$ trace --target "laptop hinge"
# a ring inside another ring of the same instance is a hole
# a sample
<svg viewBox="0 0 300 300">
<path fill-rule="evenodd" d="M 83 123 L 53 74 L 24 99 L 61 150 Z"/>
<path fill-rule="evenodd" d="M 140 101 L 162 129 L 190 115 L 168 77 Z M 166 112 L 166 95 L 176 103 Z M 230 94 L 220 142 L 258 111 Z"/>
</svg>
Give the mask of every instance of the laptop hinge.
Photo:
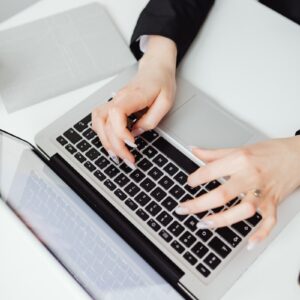
<svg viewBox="0 0 300 300">
<path fill-rule="evenodd" d="M 186 299 L 192 299 L 188 293 L 178 285 L 180 278 L 184 276 L 184 272 L 177 266 L 162 252 L 149 240 L 132 224 L 102 195 L 90 184 L 57 153 L 50 160 L 49 165 L 56 174 L 81 197 L 84 202 L 88 205 L 114 230 L 142 257 Z"/>
</svg>

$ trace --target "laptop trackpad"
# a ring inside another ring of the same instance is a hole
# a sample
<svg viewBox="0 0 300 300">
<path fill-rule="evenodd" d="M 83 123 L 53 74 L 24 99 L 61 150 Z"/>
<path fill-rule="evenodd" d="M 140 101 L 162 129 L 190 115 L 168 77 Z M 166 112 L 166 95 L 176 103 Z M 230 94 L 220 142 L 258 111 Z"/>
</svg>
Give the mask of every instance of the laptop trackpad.
<svg viewBox="0 0 300 300">
<path fill-rule="evenodd" d="M 171 111 L 163 121 L 159 127 L 162 129 L 179 142 L 185 146 L 191 145 L 195 145 L 206 148 L 212 148 L 235 147 L 245 144 L 253 136 L 254 131 L 238 120 L 223 109 L 206 96 L 199 94 L 193 97 L 183 105 L 174 111 Z"/>
</svg>

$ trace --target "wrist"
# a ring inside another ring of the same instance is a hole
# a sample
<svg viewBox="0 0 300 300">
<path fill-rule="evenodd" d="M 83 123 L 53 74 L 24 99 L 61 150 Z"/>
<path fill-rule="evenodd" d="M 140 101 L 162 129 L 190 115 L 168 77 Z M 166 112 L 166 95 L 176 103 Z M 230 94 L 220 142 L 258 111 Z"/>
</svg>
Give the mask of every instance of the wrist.
<svg viewBox="0 0 300 300">
<path fill-rule="evenodd" d="M 148 37 L 147 49 L 145 55 L 140 59 L 139 67 L 142 68 L 146 65 L 151 64 L 159 65 L 166 68 L 170 69 L 170 71 L 176 71 L 177 49 L 175 42 L 168 38 L 160 36 L 152 36 Z"/>
</svg>

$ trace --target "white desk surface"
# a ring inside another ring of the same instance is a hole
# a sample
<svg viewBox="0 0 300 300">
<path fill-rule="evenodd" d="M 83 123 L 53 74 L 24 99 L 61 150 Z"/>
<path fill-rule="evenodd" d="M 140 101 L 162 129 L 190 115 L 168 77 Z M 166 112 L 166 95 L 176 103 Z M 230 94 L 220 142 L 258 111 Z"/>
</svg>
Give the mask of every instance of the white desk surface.
<svg viewBox="0 0 300 300">
<path fill-rule="evenodd" d="M 212 96 L 226 108 L 264 132 L 273 137 L 293 135 L 294 131 L 300 127 L 299 117 L 300 107 L 300 27 L 261 5 L 254 0 L 217 0 L 212 13 L 181 66 L 181 75 Z M 62 268 L 34 238 L 4 205 L 0 202 L 0 283 L 0 299 L 6 300 L 25 299 L 38 300 L 43 299 L 89 299 L 85 294 Z M 300 266 L 300 215 L 299 213 L 268 248 L 226 294 L 223 298 L 227 300 L 240 299 L 300 299 L 300 289 L 296 280 Z M 0 127 L 31 141 L 37 132 L 104 84 L 103 81 L 55 98 L 12 114 L 8 115 L 0 103 Z M 119 28 L 125 39 L 129 40 L 138 15 L 147 0 L 102 0 Z M 0 25 L 0 30 L 91 2 L 83 0 L 44 0 Z"/>
</svg>

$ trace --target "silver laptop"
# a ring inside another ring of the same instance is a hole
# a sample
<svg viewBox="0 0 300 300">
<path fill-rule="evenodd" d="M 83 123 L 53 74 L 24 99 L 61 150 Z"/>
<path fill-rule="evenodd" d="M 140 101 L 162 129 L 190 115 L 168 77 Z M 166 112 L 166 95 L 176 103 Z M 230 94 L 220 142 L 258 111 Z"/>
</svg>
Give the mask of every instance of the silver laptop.
<svg viewBox="0 0 300 300">
<path fill-rule="evenodd" d="M 258 246 L 254 251 L 248 252 L 245 247 L 248 238 L 260 224 L 261 217 L 257 212 L 253 217 L 228 227 L 212 230 L 196 230 L 196 223 L 206 215 L 225 210 L 240 202 L 239 198 L 233 199 L 224 206 L 200 214 L 187 216 L 179 216 L 173 211 L 179 202 L 206 193 L 220 185 L 217 180 L 192 189 L 186 183 L 186 177 L 204 163 L 195 159 L 187 149 L 187 145 L 199 145 L 210 148 L 221 147 L 234 147 L 256 142 L 267 138 L 263 134 L 240 120 L 221 107 L 212 99 L 187 82 L 178 78 L 178 89 L 175 106 L 156 129 L 145 133 L 135 140 L 139 148 L 132 150 L 137 162 L 137 170 L 131 170 L 122 162 L 118 165 L 111 161 L 96 135 L 91 128 L 91 112 L 94 107 L 104 103 L 110 99 L 112 94 L 128 83 L 136 72 L 136 65 L 127 69 L 108 84 L 38 134 L 35 140 L 39 149 L 52 168 L 72 187 L 93 210 L 111 226 L 158 272 L 185 298 L 207 300 L 219 299 L 252 263 L 274 237 L 300 209 L 300 203 L 293 195 L 279 207 L 279 222 L 269 238 Z"/>
<path fill-rule="evenodd" d="M 0 22 L 4 21 L 9 18 L 28 7 L 35 3 L 39 1 L 40 0 L 1 0 L 0 3 Z"/>
</svg>

